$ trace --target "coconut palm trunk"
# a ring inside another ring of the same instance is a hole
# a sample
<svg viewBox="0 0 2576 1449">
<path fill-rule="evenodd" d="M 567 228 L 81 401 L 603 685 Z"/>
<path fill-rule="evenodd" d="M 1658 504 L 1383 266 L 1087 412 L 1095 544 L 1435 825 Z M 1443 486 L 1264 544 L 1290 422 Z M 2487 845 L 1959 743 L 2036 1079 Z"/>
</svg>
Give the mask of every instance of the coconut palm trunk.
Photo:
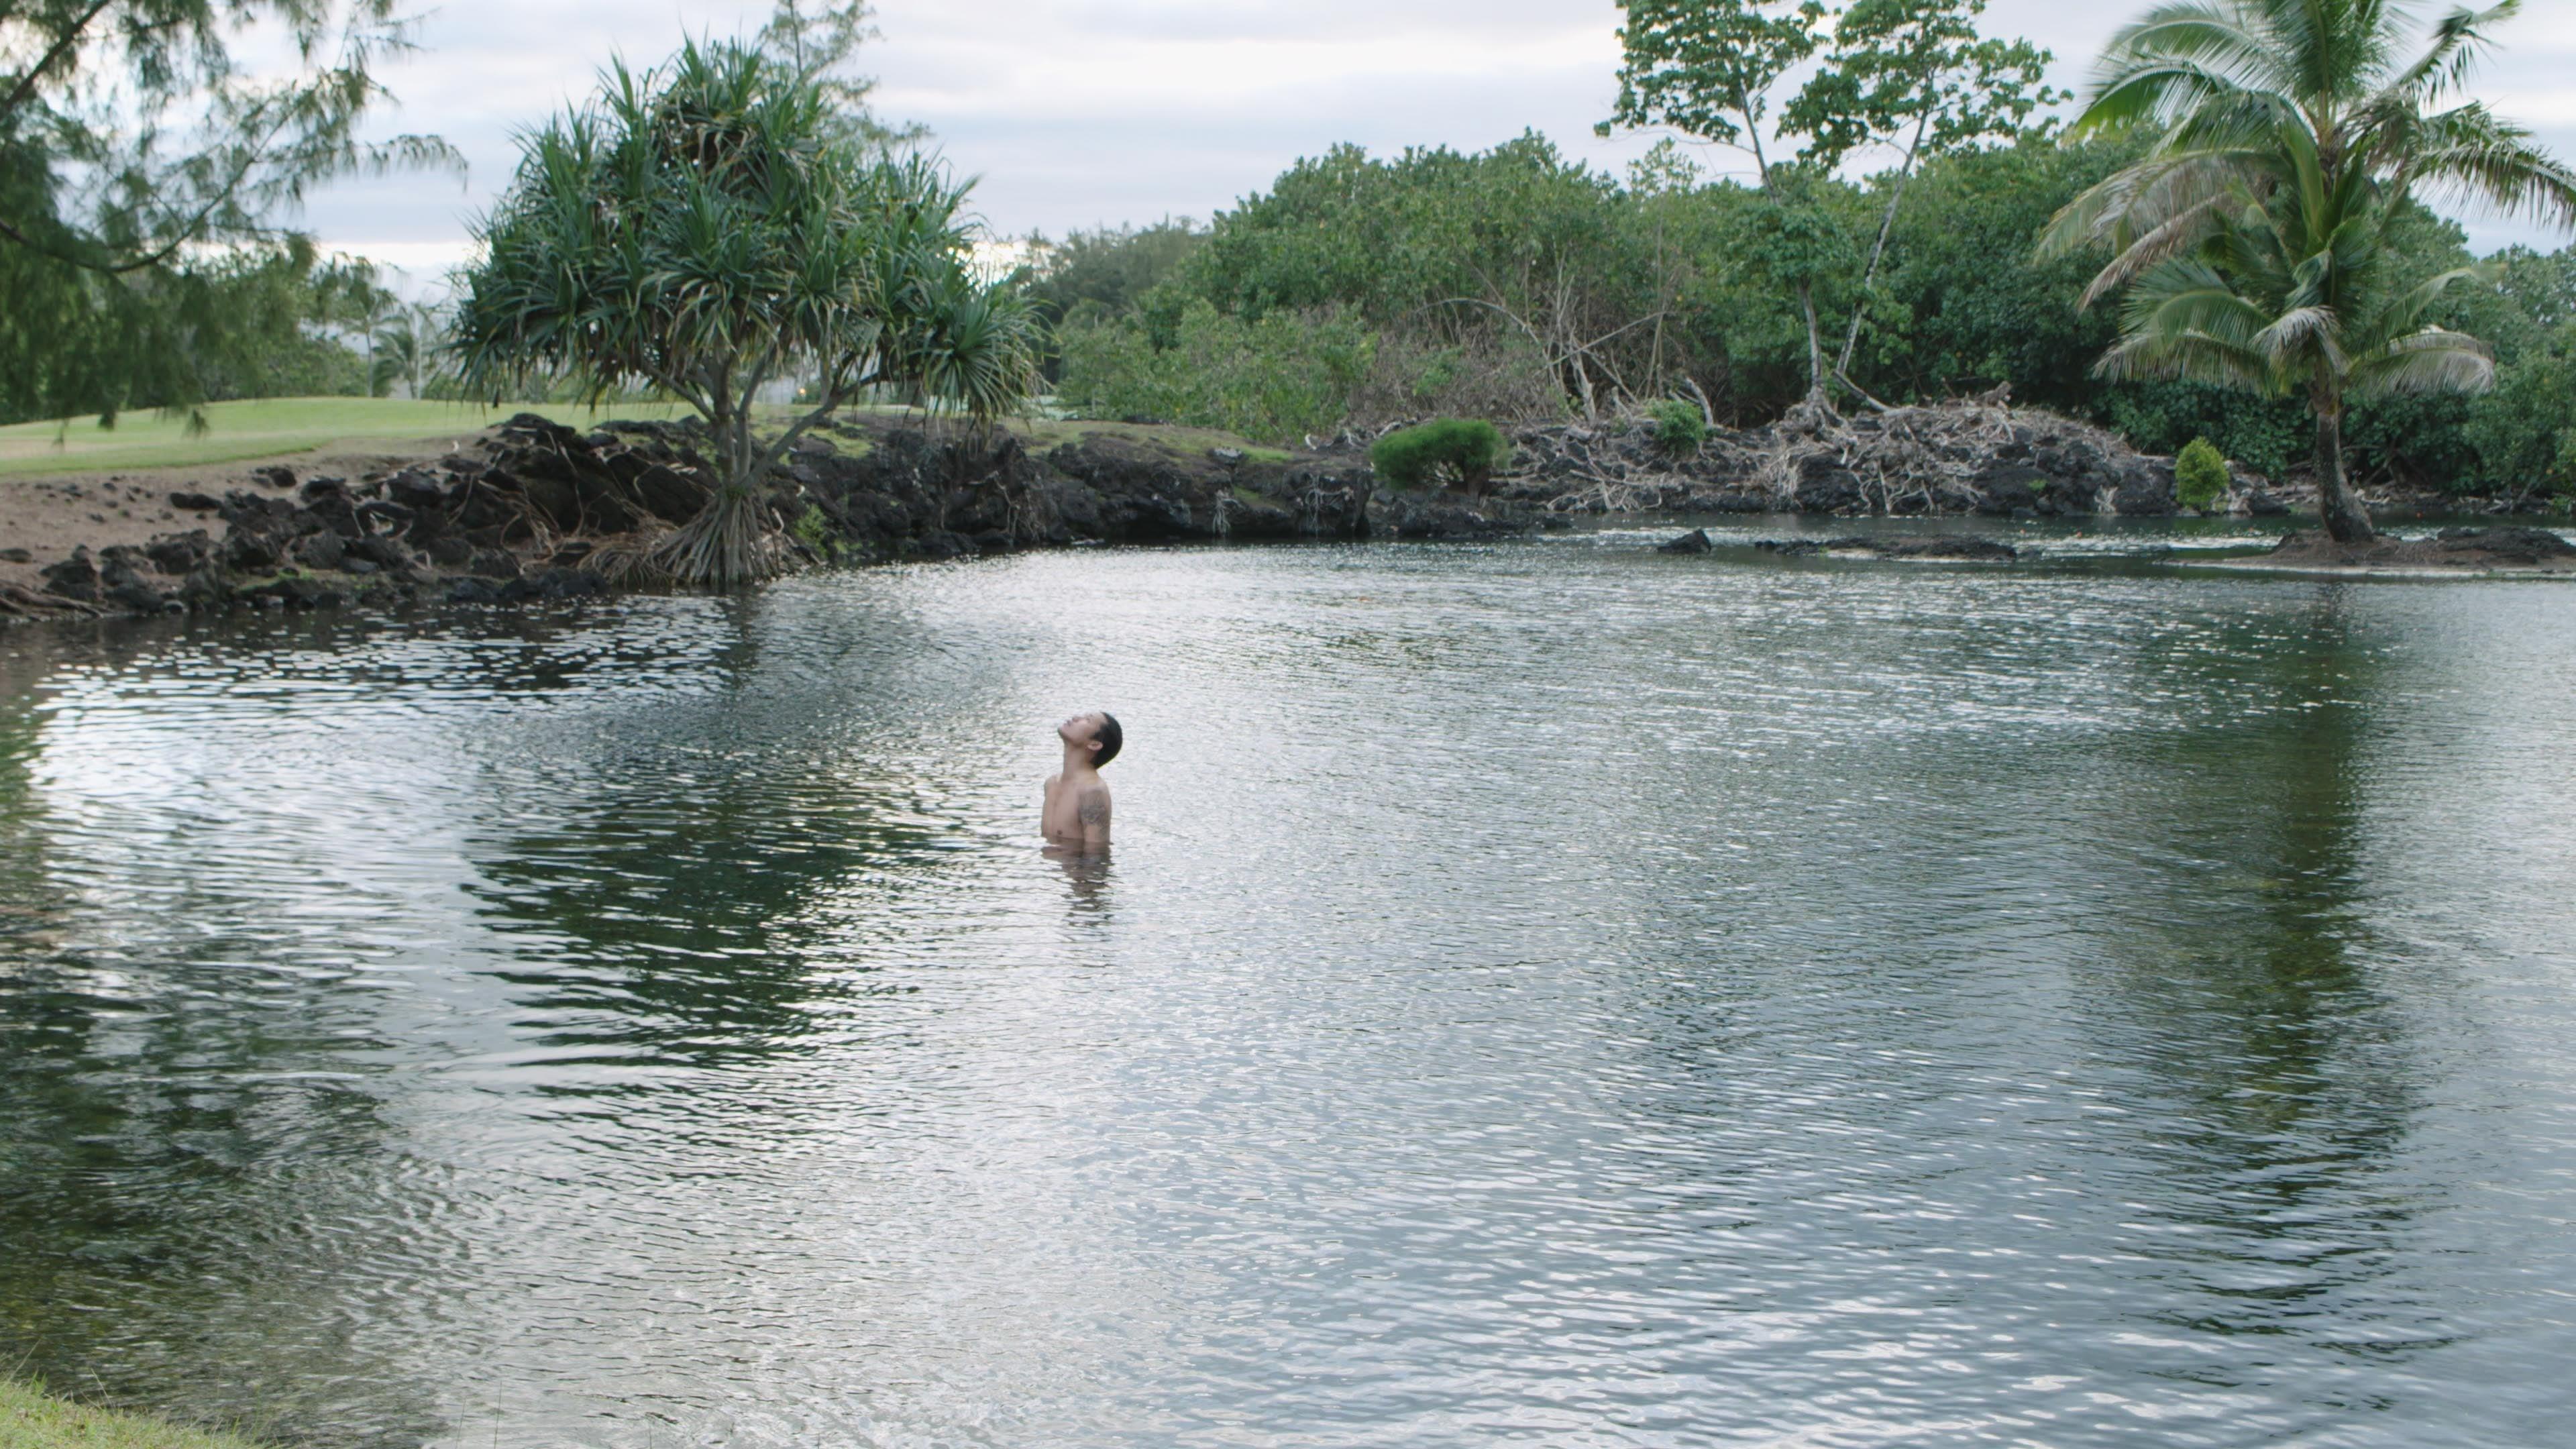
<svg viewBox="0 0 2576 1449">
<path fill-rule="evenodd" d="M 2344 417 L 2343 403 L 2327 389 L 2320 388 L 2311 401 L 2315 416 L 2314 467 L 2317 479 L 2321 522 L 2329 537 L 2339 543 L 2353 544 L 2367 542 L 2377 536 L 2366 506 L 2347 476 L 2342 437 Z"/>
</svg>

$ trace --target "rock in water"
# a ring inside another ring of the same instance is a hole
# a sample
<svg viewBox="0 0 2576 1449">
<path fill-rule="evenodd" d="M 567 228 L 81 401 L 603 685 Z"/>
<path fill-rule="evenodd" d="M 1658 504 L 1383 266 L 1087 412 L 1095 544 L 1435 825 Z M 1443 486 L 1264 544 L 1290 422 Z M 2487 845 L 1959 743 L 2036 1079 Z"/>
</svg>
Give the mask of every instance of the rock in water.
<svg viewBox="0 0 2576 1449">
<path fill-rule="evenodd" d="M 1714 545 L 1703 527 L 1657 545 L 1657 551 L 1672 554 L 1700 554 L 1710 552 Z"/>
<path fill-rule="evenodd" d="M 2481 550 L 2497 562 L 2536 563 L 2551 559 L 2576 557 L 2576 547 L 2554 532 L 2529 526 L 2509 526 L 2480 529 L 2464 528 L 2445 529 L 2437 537 L 2447 550 Z"/>
<path fill-rule="evenodd" d="M 2018 551 L 2009 545 L 1991 539 L 1967 537 L 1904 537 L 1876 541 L 1866 546 L 1882 557 L 1897 559 L 1926 559 L 2011 562 L 2019 557 Z"/>
</svg>

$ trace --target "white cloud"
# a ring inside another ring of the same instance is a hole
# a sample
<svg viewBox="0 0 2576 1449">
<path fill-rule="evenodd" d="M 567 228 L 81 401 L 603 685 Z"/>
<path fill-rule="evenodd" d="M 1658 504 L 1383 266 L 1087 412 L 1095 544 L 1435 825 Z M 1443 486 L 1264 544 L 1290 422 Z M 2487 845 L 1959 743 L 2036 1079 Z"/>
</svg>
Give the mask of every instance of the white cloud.
<svg viewBox="0 0 2576 1449">
<path fill-rule="evenodd" d="M 1211 212 L 1265 187 L 1289 162 L 1347 139 L 1384 153 L 1419 144 L 1481 149 L 1535 127 L 1573 154 L 1612 167 L 1643 150 L 1645 138 L 1595 139 L 1591 129 L 1612 104 L 1619 10 L 1600 0 L 881 0 L 883 42 L 870 49 L 886 114 L 929 123 L 951 160 L 982 178 L 976 199 L 988 222 L 1005 234 Z M 514 133 L 587 94 L 612 54 L 649 65 L 689 34 L 738 34 L 766 15 L 766 0 L 719 0 L 646 10 L 614 0 L 442 0 L 420 29 L 426 51 L 387 76 L 402 102 L 385 129 L 436 131 L 460 146 L 472 167 L 466 181 L 420 175 L 337 186 L 316 199 L 305 220 L 331 245 L 435 269 L 463 256 L 467 222 L 510 178 Z M 2576 156 L 2576 5 L 2551 3 L 2510 22 L 2505 52 L 2480 80 L 2479 94 L 2532 127 L 2563 156 Z M 1990 33 L 2025 35 L 2057 51 L 2056 83 L 2079 84 L 2098 45 L 2145 1 L 1996 0 L 1986 17 Z M 2562 243 L 2527 225 L 2468 217 L 2478 245 Z"/>
</svg>

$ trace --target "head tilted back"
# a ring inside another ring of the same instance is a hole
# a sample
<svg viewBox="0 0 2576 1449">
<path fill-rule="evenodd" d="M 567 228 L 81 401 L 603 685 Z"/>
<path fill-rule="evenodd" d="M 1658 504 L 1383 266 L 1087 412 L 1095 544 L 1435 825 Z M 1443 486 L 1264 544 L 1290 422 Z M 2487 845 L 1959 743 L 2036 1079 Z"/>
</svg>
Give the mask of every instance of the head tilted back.
<svg viewBox="0 0 2576 1449">
<path fill-rule="evenodd" d="M 1123 744 L 1123 730 L 1115 717 L 1103 711 L 1100 716 L 1101 722 L 1093 738 L 1099 749 L 1092 761 L 1094 768 L 1107 764 L 1118 755 Z"/>
</svg>

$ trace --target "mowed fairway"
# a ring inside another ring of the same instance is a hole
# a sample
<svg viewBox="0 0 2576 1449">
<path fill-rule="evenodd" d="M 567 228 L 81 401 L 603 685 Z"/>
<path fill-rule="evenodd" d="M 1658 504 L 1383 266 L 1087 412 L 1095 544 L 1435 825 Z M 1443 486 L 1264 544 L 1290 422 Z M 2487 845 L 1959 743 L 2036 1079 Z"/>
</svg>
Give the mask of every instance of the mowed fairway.
<svg viewBox="0 0 2576 1449">
<path fill-rule="evenodd" d="M 688 409 L 678 404 L 617 403 L 598 409 L 559 404 L 482 406 L 451 402 L 335 397 L 224 402 L 204 408 L 208 431 L 188 437 L 185 417 L 146 410 L 121 415 L 113 428 L 101 428 L 95 416 L 0 427 L 0 477 L 62 474 L 127 469 L 201 466 L 309 452 L 336 444 L 366 441 L 417 443 L 442 438 L 465 439 L 519 411 L 535 411 L 579 429 L 611 417 L 663 419 L 684 415 Z"/>
</svg>

